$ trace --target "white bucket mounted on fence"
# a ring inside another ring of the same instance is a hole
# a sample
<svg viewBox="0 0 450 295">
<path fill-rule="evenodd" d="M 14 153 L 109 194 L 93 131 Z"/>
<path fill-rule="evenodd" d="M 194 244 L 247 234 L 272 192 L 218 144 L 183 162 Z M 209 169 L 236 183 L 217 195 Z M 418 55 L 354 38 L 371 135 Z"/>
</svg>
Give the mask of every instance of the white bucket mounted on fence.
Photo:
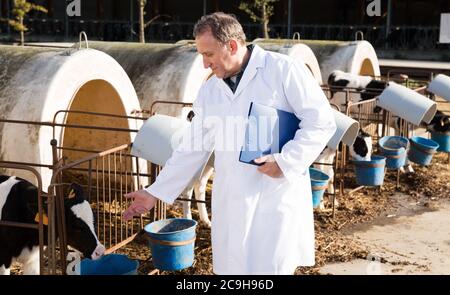
<svg viewBox="0 0 450 295">
<path fill-rule="evenodd" d="M 448 101 L 450 101 L 450 77 L 443 74 L 439 74 L 432 80 L 428 86 L 427 90 L 432 93 L 439 96 Z"/>
<path fill-rule="evenodd" d="M 149 161 L 154 164 L 161 166 L 164 166 L 167 161 L 172 155 L 173 151 L 178 147 L 182 140 L 185 132 L 189 127 L 191 123 L 186 120 L 166 115 L 156 114 L 149 118 L 138 132 L 132 145 L 131 151 L 131 155 L 139 157 Z M 206 166 L 213 166 L 215 157 L 212 151 L 208 160 L 197 173 L 193 174 L 196 178 L 201 176 Z"/>
<path fill-rule="evenodd" d="M 351 146 L 354 142 L 358 134 L 359 128 L 359 123 L 353 119 L 349 117 L 334 109 L 333 110 L 334 115 L 337 128 L 335 133 L 328 143 L 327 146 L 332 149 L 337 150 L 338 146 L 341 141 L 348 146 Z"/>
<path fill-rule="evenodd" d="M 157 165 L 164 166 L 166 162 L 171 156 L 174 150 L 180 143 L 185 130 L 189 127 L 190 123 L 187 121 L 179 118 L 157 114 L 148 119 L 139 131 L 132 145 L 131 154 L 145 159 Z"/>
<path fill-rule="evenodd" d="M 428 124 L 431 121 L 437 110 L 437 104 L 431 100 L 413 90 L 395 83 L 396 82 L 389 82 L 389 86 L 383 91 L 378 100 L 377 105 L 383 108 L 417 126 L 423 121 Z"/>
</svg>

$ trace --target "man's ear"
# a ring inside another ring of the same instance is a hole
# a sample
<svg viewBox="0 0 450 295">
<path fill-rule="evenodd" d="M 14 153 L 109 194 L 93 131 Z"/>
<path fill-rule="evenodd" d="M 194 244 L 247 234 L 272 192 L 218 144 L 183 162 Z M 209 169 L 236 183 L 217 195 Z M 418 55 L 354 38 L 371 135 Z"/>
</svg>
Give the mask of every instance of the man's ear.
<svg viewBox="0 0 450 295">
<path fill-rule="evenodd" d="M 229 42 L 229 44 L 231 52 L 232 55 L 236 54 L 236 53 L 238 49 L 238 42 L 236 40 L 232 39 Z"/>
</svg>

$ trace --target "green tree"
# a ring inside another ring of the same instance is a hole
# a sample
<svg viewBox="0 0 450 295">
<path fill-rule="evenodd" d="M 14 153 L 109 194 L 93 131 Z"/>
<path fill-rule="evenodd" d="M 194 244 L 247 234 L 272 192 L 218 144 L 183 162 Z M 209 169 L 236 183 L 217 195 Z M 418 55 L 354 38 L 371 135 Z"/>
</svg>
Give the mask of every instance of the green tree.
<svg viewBox="0 0 450 295">
<path fill-rule="evenodd" d="M 29 30 L 24 24 L 24 20 L 28 13 L 33 10 L 39 11 L 47 13 L 47 9 L 45 7 L 31 3 L 25 0 L 14 0 L 14 4 L 12 12 L 15 17 L 15 20 L 9 20 L 9 24 L 12 28 L 20 33 L 20 45 L 24 45 L 24 33 Z"/>
<path fill-rule="evenodd" d="M 259 22 L 262 27 L 263 38 L 269 38 L 269 30 L 268 26 L 270 18 L 273 14 L 274 6 L 273 8 L 273 3 L 278 2 L 278 0 L 254 0 L 252 1 L 244 1 L 239 4 L 239 9 L 247 13 L 254 22 Z"/>
</svg>

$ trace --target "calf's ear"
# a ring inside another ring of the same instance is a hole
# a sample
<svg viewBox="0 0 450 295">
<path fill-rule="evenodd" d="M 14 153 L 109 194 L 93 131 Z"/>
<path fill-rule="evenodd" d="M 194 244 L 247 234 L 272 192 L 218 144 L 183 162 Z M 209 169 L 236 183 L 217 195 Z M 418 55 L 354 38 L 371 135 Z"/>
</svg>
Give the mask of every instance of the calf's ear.
<svg viewBox="0 0 450 295">
<path fill-rule="evenodd" d="M 75 193 L 73 189 L 70 189 L 68 196 L 68 199 L 72 199 L 75 198 L 76 194 L 75 196 Z"/>
<path fill-rule="evenodd" d="M 42 217 L 43 221 L 43 225 L 48 225 L 48 217 L 44 212 Z M 39 223 L 39 213 L 36 213 L 34 221 L 37 223 Z"/>
<path fill-rule="evenodd" d="M 71 199 L 85 200 L 86 199 L 85 196 L 82 186 L 76 183 L 72 183 L 69 190 L 68 198 Z"/>
</svg>

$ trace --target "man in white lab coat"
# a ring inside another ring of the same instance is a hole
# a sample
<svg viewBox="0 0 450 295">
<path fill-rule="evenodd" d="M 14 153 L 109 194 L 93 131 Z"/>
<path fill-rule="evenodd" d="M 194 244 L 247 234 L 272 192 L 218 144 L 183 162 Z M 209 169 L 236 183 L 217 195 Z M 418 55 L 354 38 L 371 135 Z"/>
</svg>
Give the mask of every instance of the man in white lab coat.
<svg viewBox="0 0 450 295">
<path fill-rule="evenodd" d="M 241 26 L 234 17 L 223 13 L 215 13 L 201 18 L 193 30 L 198 52 L 202 55 L 205 68 L 211 68 L 214 76 L 204 83 L 194 104 L 195 116 L 185 140 L 169 159 L 154 183 L 147 189 L 127 194 L 134 201 L 124 214 L 125 219 L 148 212 L 159 199 L 172 204 L 208 159 L 211 149 L 215 152 L 215 172 L 212 202 L 212 231 L 213 271 L 217 274 L 293 274 L 297 266 L 314 266 L 314 227 L 311 188 L 308 168 L 319 155 L 335 131 L 336 127 L 328 100 L 305 64 L 296 62 L 287 56 L 266 51 L 257 46 L 246 46 L 244 33 Z M 239 161 L 239 153 L 245 137 L 243 132 L 251 101 L 293 113 L 301 120 L 294 139 L 285 144 L 280 152 L 257 159 L 261 166 L 246 164 Z"/>
</svg>

